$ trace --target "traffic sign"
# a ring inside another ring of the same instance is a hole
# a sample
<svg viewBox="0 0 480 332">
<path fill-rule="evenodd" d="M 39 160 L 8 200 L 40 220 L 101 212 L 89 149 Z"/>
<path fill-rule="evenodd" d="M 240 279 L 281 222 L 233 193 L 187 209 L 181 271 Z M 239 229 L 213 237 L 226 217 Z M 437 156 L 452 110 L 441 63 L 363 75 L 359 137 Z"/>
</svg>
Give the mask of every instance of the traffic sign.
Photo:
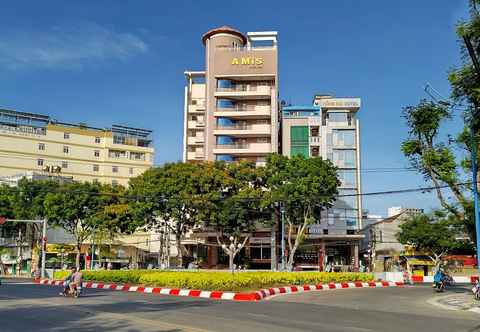
<svg viewBox="0 0 480 332">
<path fill-rule="evenodd" d="M 7 220 L 7 218 L 5 217 L 0 216 L 0 225 L 4 224 Z"/>
</svg>

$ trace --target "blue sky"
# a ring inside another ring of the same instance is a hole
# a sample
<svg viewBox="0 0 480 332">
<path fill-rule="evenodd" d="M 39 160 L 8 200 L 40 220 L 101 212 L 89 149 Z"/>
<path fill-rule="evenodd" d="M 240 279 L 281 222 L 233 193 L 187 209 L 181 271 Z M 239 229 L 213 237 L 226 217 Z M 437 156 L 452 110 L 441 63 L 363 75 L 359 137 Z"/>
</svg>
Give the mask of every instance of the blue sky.
<svg viewBox="0 0 480 332">
<path fill-rule="evenodd" d="M 362 98 L 361 125 L 362 162 L 365 169 L 409 166 L 399 150 L 400 143 L 407 135 L 401 116 L 401 107 L 412 104 L 425 97 L 422 87 L 428 81 L 439 91 L 448 96 L 447 70 L 459 62 L 459 45 L 454 32 L 456 22 L 466 15 L 466 0 L 357 1 L 353 0 L 291 1 L 153 1 L 86 0 L 77 2 L 55 1 L 2 1 L 0 15 L 0 106 L 27 112 L 47 114 L 65 122 L 86 122 L 93 126 L 109 126 L 114 123 L 153 129 L 155 133 L 156 163 L 181 160 L 184 70 L 203 70 L 204 56 L 200 35 L 211 28 L 226 24 L 243 31 L 275 30 L 279 32 L 280 93 L 282 99 L 299 104 L 309 103 L 315 93 L 329 93 L 339 96 L 357 96 Z M 363 175 L 363 191 L 368 192 L 424 186 L 422 178 L 410 172 L 381 173 L 365 171 Z M 364 198 L 364 207 L 377 214 L 385 214 L 387 206 L 400 205 L 430 209 L 438 205 L 432 194 L 410 194 Z M 454 121 L 447 126 L 452 130 L 458 129 L 458 123 Z"/>
</svg>

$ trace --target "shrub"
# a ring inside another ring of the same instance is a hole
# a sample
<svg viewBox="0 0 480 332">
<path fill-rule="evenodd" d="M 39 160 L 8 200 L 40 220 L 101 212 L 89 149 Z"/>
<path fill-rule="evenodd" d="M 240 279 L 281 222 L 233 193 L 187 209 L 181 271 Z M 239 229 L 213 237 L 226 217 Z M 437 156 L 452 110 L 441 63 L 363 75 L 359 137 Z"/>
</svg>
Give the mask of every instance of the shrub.
<svg viewBox="0 0 480 332">
<path fill-rule="evenodd" d="M 233 274 L 228 272 L 166 271 L 137 270 L 114 270 L 110 271 L 83 271 L 85 281 L 99 281 L 117 283 L 139 284 L 170 288 L 178 288 L 208 290 L 224 290 L 235 291 L 256 290 L 264 288 L 293 285 L 320 284 L 335 282 L 348 282 L 361 281 L 365 282 L 374 280 L 373 275 L 366 273 L 338 273 L 316 272 L 241 272 Z M 55 279 L 62 279 L 66 277 L 68 271 L 55 272 Z"/>
</svg>

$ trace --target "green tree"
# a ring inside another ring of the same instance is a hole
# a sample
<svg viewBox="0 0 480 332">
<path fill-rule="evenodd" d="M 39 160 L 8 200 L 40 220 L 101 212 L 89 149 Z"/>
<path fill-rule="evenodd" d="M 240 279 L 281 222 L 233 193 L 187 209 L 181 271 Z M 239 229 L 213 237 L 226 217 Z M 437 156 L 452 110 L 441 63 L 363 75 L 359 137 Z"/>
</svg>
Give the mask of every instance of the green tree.
<svg viewBox="0 0 480 332">
<path fill-rule="evenodd" d="M 200 164 L 177 162 L 179 163 L 168 163 L 160 167 L 150 169 L 138 177 L 130 180 L 128 194 L 133 200 L 130 204 L 131 212 L 139 222 L 138 226 L 142 226 L 153 229 L 165 224 L 175 236 L 178 265 L 183 266 L 183 258 L 188 252 L 182 242 L 183 236 L 197 224 L 198 196 L 209 184 L 202 182 L 205 168 Z"/>
<path fill-rule="evenodd" d="M 480 17 L 478 12 L 479 0 L 470 0 L 471 16 L 469 20 L 458 24 L 457 33 L 461 47 L 462 65 L 451 70 L 448 76 L 452 89 L 451 99 L 435 102 L 429 102 L 422 100 L 418 105 L 406 107 L 403 112 L 409 129 L 409 138 L 402 143 L 402 151 L 417 171 L 424 176 L 425 180 L 432 183 L 442 208 L 454 215 L 459 222 L 463 224 L 471 239 L 475 241 L 475 226 L 472 200 L 467 192 L 470 188 L 462 183 L 471 181 L 470 170 L 471 162 L 470 157 L 473 149 L 477 150 L 478 162 L 480 162 L 480 75 L 475 69 L 464 43 L 464 37 L 470 40 L 476 52 L 477 59 L 480 42 Z M 439 134 L 442 128 L 442 124 L 455 113 L 462 113 L 465 128 L 459 133 L 450 135 L 444 140 Z M 451 198 L 441 190 L 441 186 L 447 186 L 452 194 Z M 478 189 L 480 190 L 480 169 L 475 176 Z M 473 128 L 475 140 L 472 141 L 471 128 Z M 454 150 L 460 147 L 460 152 Z"/>
<path fill-rule="evenodd" d="M 264 180 L 264 169 L 260 167 L 256 168 L 254 163 L 243 161 L 235 163 L 229 163 L 219 162 L 202 164 L 205 170 L 202 181 L 208 184 L 202 193 L 198 214 L 199 221 L 204 221 L 206 226 L 214 229 L 216 233 L 217 243 L 229 257 L 229 268 L 233 271 L 235 256 L 243 249 L 249 238 L 250 234 L 260 226 L 271 222 L 271 214 L 266 210 L 262 209 L 265 191 Z"/>
<path fill-rule="evenodd" d="M 441 262 L 442 257 L 454 250 L 469 248 L 471 249 L 471 243 L 464 240 L 459 240 L 458 237 L 462 232 L 458 227 L 458 223 L 454 222 L 451 218 L 445 218 L 445 215 L 441 213 L 434 213 L 429 215 L 425 214 L 414 215 L 400 225 L 400 232 L 396 235 L 399 242 L 403 244 L 410 246 L 416 250 L 425 252 L 429 254 L 431 259 L 435 262 L 435 266 L 438 268 Z"/>
<path fill-rule="evenodd" d="M 72 183 L 62 185 L 56 192 L 51 192 L 47 194 L 44 201 L 45 213 L 50 225 L 60 227 L 73 236 L 76 246 L 76 266 L 80 268 L 80 257 L 81 247 L 87 239 L 91 237 L 93 229 L 102 228 L 104 219 L 105 207 L 111 205 L 116 198 L 116 195 L 112 195 L 112 186 L 104 185 L 97 183 Z"/>
<path fill-rule="evenodd" d="M 285 213 L 285 219 L 287 227 L 287 236 L 288 254 L 287 267 L 290 271 L 293 267 L 295 252 L 304 239 L 306 228 L 315 221 L 315 217 L 322 211 L 332 206 L 338 193 L 339 181 L 336 168 L 330 161 L 319 158 L 305 158 L 301 156 L 296 156 L 289 158 L 277 154 L 273 154 L 268 157 L 265 171 L 266 185 L 268 192 L 266 204 L 271 206 L 277 202 L 282 202 Z"/>
</svg>

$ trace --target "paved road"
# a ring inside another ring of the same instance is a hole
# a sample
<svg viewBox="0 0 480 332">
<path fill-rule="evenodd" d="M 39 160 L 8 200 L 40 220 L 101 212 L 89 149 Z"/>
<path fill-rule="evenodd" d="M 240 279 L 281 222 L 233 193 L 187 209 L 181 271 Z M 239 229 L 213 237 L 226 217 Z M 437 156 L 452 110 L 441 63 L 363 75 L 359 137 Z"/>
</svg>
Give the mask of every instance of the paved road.
<svg viewBox="0 0 480 332">
<path fill-rule="evenodd" d="M 480 331 L 480 315 L 468 312 L 445 310 L 427 303 L 434 297 L 443 295 L 434 293 L 429 287 L 416 287 L 400 289 L 350 289 L 299 294 L 276 297 L 270 300 L 257 303 L 244 303 L 175 297 L 95 290 L 87 290 L 85 296 L 79 299 L 66 298 L 58 296 L 59 287 L 26 284 L 7 280 L 0 288 L 0 332 L 47 331 L 59 332 L 64 331 L 129 331 L 162 331 L 166 332 L 213 331 L 285 332 L 300 331 L 345 331 L 358 332 L 379 331 L 400 332 L 398 331 L 447 332 L 461 331 L 468 332 Z"/>
</svg>

